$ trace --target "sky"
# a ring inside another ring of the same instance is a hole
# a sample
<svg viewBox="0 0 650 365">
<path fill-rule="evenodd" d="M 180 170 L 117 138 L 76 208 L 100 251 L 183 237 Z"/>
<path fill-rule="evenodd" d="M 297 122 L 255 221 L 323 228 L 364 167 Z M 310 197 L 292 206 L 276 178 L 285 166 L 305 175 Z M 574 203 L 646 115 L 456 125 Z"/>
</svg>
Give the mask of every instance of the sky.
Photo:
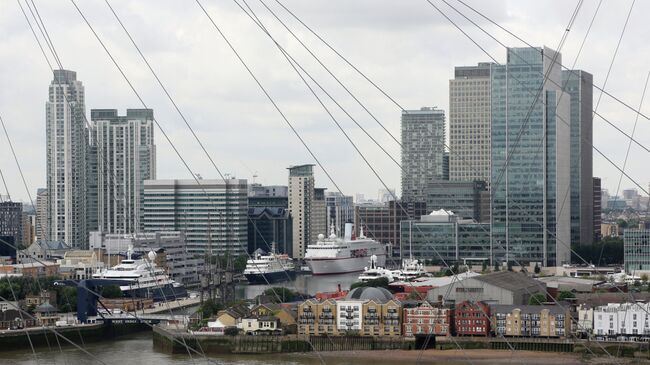
<svg viewBox="0 0 650 365">
<path fill-rule="evenodd" d="M 194 1 L 154 0 L 131 1 L 108 0 L 223 173 L 264 184 L 287 184 L 287 166 L 315 162 Z M 448 110 L 448 86 L 455 66 L 477 64 L 491 59 L 426 1 L 364 0 L 279 0 L 404 108 L 414 110 L 426 105 Z M 333 183 L 319 167 L 315 169 L 316 185 L 349 195 L 360 193 L 371 199 L 384 187 L 272 42 L 233 1 L 200 0 L 211 16 L 331 176 Z M 0 108 L 0 112 L 17 153 L 29 192 L 24 187 L 4 134 L 0 134 L 0 165 L 13 200 L 28 202 L 38 188 L 46 186 L 45 105 L 52 74 L 16 1 L 0 0 Z M 599 1 L 584 0 L 561 51 L 563 64 L 593 73 L 595 83 L 613 95 L 649 116 L 650 101 L 642 102 L 642 93 L 650 68 L 650 32 L 645 19 L 650 10 L 650 2 L 636 1 L 608 78 L 606 77 L 632 1 L 603 1 L 579 57 L 578 53 Z M 84 0 L 76 3 L 150 109 L 154 109 L 155 118 L 191 168 L 187 171 L 159 128 L 155 133 L 157 149 L 157 177 L 185 179 L 195 172 L 208 179 L 219 176 L 138 54 L 104 0 Z M 275 0 L 246 0 L 269 32 L 357 122 L 398 161 L 399 145 L 329 75 L 273 17 L 263 5 L 270 7 L 399 141 L 401 109 L 364 79 L 286 12 Z M 86 115 L 94 108 L 113 108 L 125 115 L 126 109 L 143 107 L 70 1 L 33 0 L 65 69 L 74 70 L 85 87 Z M 491 1 L 464 0 L 468 4 L 533 45 L 557 49 L 578 1 L 495 0 Z M 595 116 L 593 142 L 607 159 L 594 152 L 594 175 L 601 177 L 603 186 L 614 196 L 622 174 L 609 160 L 623 169 L 629 139 Z M 312 84 L 321 99 L 388 187 L 399 189 L 400 169 L 323 93 Z M 634 129 L 637 113 L 604 94 L 597 111 L 646 146 L 650 145 L 650 121 L 642 116 Z M 634 181 L 624 177 L 619 188 L 648 189 L 650 177 L 648 152 L 633 144 L 624 170 Z M 502 64 L 507 51 L 440 0 L 430 0 Z M 525 45 L 454 0 L 446 0 L 507 46 L 514 47 Z M 594 89 L 594 106 L 600 93 Z M 24 0 L 22 7 L 31 15 Z"/>
</svg>

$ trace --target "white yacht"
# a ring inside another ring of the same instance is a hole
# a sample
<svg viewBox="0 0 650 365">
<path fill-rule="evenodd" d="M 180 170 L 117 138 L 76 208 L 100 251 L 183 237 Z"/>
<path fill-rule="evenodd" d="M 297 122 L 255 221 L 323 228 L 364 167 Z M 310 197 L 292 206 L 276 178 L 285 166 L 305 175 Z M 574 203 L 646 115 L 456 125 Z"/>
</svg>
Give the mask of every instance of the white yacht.
<svg viewBox="0 0 650 365">
<path fill-rule="evenodd" d="M 254 253 L 252 258 L 247 261 L 246 267 L 243 273 L 250 284 L 269 284 L 275 282 L 290 280 L 295 278 L 295 266 L 292 259 L 285 254 L 276 254 L 274 243 L 270 254 L 265 254 L 259 250 Z"/>
<path fill-rule="evenodd" d="M 377 265 L 377 256 L 373 255 L 370 259 L 370 267 L 365 267 L 363 273 L 359 275 L 358 279 L 362 282 L 366 282 L 381 278 L 387 278 L 389 283 L 395 280 L 391 271 L 385 268 L 381 267 Z"/>
<path fill-rule="evenodd" d="M 387 255 L 387 250 L 386 246 L 372 239 L 366 238 L 363 234 L 363 228 L 361 228 L 359 238 L 352 238 L 352 223 L 347 223 L 345 227 L 345 234 L 344 238 L 339 238 L 334 232 L 334 226 L 331 227 L 331 235 L 326 239 L 323 234 L 319 234 L 317 242 L 307 246 L 307 248 L 304 259 L 311 270 L 313 275 L 336 274 L 349 273 L 363 271 L 370 257 L 374 255 L 377 257 L 376 262 L 377 266 L 384 266 Z"/>
<path fill-rule="evenodd" d="M 402 260 L 402 264 L 400 269 L 392 271 L 392 274 L 395 279 L 401 281 L 410 281 L 422 277 L 430 275 L 425 271 L 423 264 L 416 259 L 411 258 L 407 258 Z"/>
<path fill-rule="evenodd" d="M 162 268 L 157 267 L 155 263 L 156 253 L 152 251 L 148 253 L 147 258 L 137 259 L 132 259 L 133 248 L 130 245 L 127 254 L 127 258 L 123 260 L 117 265 L 109 269 L 100 270 L 93 275 L 93 279 L 121 280 L 125 283 L 120 285 L 120 289 L 125 297 L 144 298 L 151 298 L 155 301 L 168 301 L 188 297 L 187 289 L 181 284 L 171 279 Z"/>
</svg>

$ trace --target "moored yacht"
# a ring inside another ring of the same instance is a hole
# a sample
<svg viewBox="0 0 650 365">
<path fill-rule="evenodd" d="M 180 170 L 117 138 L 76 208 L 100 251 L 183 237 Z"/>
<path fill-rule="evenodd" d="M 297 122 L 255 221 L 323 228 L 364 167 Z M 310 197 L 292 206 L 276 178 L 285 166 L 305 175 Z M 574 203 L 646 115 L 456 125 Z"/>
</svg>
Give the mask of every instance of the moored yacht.
<svg viewBox="0 0 650 365">
<path fill-rule="evenodd" d="M 133 248 L 130 245 L 127 254 L 127 258 L 123 260 L 117 265 L 109 269 L 103 269 L 92 275 L 94 279 L 101 279 L 120 280 L 124 282 L 120 287 L 124 297 L 143 298 L 150 298 L 156 301 L 169 301 L 181 298 L 186 298 L 188 295 L 186 288 L 181 284 L 171 279 L 162 268 L 157 267 L 155 263 L 156 253 L 152 251 L 148 253 L 147 258 L 136 259 L 132 259 Z"/>
<path fill-rule="evenodd" d="M 290 280 L 295 278 L 295 266 L 292 259 L 285 254 L 275 254 L 275 245 L 273 245 L 272 252 L 268 254 L 258 251 L 254 253 L 252 258 L 248 260 L 243 274 L 250 284 L 269 284 L 275 282 Z"/>
<path fill-rule="evenodd" d="M 386 278 L 389 283 L 394 281 L 393 273 L 389 270 L 385 268 L 381 267 L 377 265 L 377 255 L 372 255 L 370 259 L 370 267 L 365 267 L 363 273 L 359 275 L 358 279 L 362 282 L 366 282 L 377 279 L 382 278 Z"/>
</svg>

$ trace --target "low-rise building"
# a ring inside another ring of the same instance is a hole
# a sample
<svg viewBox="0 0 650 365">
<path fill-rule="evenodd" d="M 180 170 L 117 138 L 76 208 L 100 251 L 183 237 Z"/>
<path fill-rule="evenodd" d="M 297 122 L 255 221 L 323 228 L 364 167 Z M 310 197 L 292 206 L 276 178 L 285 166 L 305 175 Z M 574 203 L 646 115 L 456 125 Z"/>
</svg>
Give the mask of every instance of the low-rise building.
<svg viewBox="0 0 650 365">
<path fill-rule="evenodd" d="M 331 299 L 320 301 L 316 299 L 309 299 L 298 305 L 298 317 L 297 321 L 298 327 L 298 333 L 304 335 L 338 335 L 338 329 L 336 324 L 337 314 L 337 305 L 335 300 Z"/>
<path fill-rule="evenodd" d="M 53 305 L 48 302 L 45 302 L 34 309 L 36 319 L 40 325 L 45 326 L 54 326 L 59 319 L 58 311 Z"/>
<path fill-rule="evenodd" d="M 86 250 L 72 250 L 65 252 L 63 259 L 58 260 L 60 276 L 65 279 L 80 280 L 88 279 L 92 278 L 92 275 L 104 267 L 104 263 L 98 260 L 97 253 L 96 251 Z"/>
<path fill-rule="evenodd" d="M 594 310 L 592 306 L 583 304 L 577 307 L 577 324 L 574 328 L 574 334 L 582 336 L 587 336 L 593 333 L 593 328 L 594 324 L 593 322 L 594 314 Z"/>
<path fill-rule="evenodd" d="M 649 314 L 650 308 L 650 303 L 640 303 L 610 303 L 604 306 L 598 306 L 593 309 L 593 334 L 599 338 L 618 338 L 623 337 L 627 339 L 631 339 L 650 336 L 650 318 Z"/>
<path fill-rule="evenodd" d="M 432 305 L 427 301 L 419 303 L 415 306 L 406 307 L 403 309 L 402 334 L 408 337 L 419 335 L 449 336 L 453 334 L 454 314 L 454 308 L 443 306 Z"/>
<path fill-rule="evenodd" d="M 37 307 L 45 303 L 57 303 L 57 292 L 53 290 L 42 290 L 37 294 L 27 294 L 25 298 L 25 303 L 28 307 L 31 306 Z"/>
<path fill-rule="evenodd" d="M 23 250 L 18 250 L 16 260 L 17 264 L 36 263 L 46 261 L 53 261 L 64 257 L 65 252 L 72 248 L 63 241 L 50 241 L 40 240 L 35 242 Z"/>
<path fill-rule="evenodd" d="M 507 271 L 502 271 L 471 277 L 429 290 L 427 295 L 428 301 L 436 301 L 440 298 L 458 303 L 465 301 L 481 301 L 493 304 L 523 305 L 528 303 L 530 297 L 538 293 L 546 293 L 546 284 L 531 278 L 522 273 Z"/>
<path fill-rule="evenodd" d="M 490 306 L 483 302 L 464 301 L 456 305 L 454 313 L 455 321 L 455 331 L 457 336 L 481 336 L 485 337 L 489 335 L 491 326 L 490 325 Z"/>
<path fill-rule="evenodd" d="M 260 335 L 264 334 L 269 335 L 281 335 L 282 331 L 279 319 L 273 316 L 269 316 L 265 317 L 261 317 L 243 318 L 240 324 L 240 328 L 245 334 L 250 335 Z"/>
<path fill-rule="evenodd" d="M 18 264 L 0 266 L 0 274 L 12 276 L 19 276 L 35 278 L 41 278 L 58 275 L 59 271 L 59 265 L 52 262 L 43 261 L 41 262 L 37 262 Z"/>
<path fill-rule="evenodd" d="M 9 310 L 15 310 L 19 309 L 19 303 L 16 301 L 6 301 L 2 300 L 4 301 L 0 301 L 0 312 L 5 312 Z"/>
<path fill-rule="evenodd" d="M 571 316 L 568 309 L 554 305 L 523 305 L 519 306 L 509 305 L 493 305 L 491 308 L 492 324 L 495 335 L 500 336 L 529 337 L 564 337 L 571 334 Z"/>
</svg>

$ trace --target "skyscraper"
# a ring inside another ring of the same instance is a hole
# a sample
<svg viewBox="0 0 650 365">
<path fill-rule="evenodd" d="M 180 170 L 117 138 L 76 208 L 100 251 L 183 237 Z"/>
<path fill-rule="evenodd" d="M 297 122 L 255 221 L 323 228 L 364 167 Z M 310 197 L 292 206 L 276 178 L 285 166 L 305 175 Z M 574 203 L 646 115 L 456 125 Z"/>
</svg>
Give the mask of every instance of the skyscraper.
<svg viewBox="0 0 650 365">
<path fill-rule="evenodd" d="M 337 191 L 338 192 L 327 192 L 325 195 L 327 206 L 327 216 L 326 220 L 328 225 L 334 225 L 336 234 L 343 237 L 344 231 L 345 223 L 352 223 L 354 218 L 354 208 L 353 197 L 344 195 Z"/>
<path fill-rule="evenodd" d="M 493 254 L 498 261 L 539 262 L 545 266 L 559 265 L 570 262 L 570 205 L 562 206 L 569 193 L 570 175 L 570 129 L 562 120 L 569 122 L 571 96 L 561 92 L 561 55 L 548 48 L 539 48 L 509 48 L 507 52 L 507 64 L 493 67 L 491 75 L 491 90 L 492 116 L 491 139 L 492 245 Z"/>
<path fill-rule="evenodd" d="M 37 189 L 36 202 L 36 211 L 35 234 L 38 239 L 47 240 L 49 232 L 47 215 L 48 217 L 48 208 L 47 206 L 48 202 L 47 189 L 42 188 Z"/>
<path fill-rule="evenodd" d="M 469 181 L 480 180 L 489 182 L 491 172 L 490 168 L 491 154 L 491 71 L 494 63 L 480 63 L 476 66 L 463 66 L 455 68 L 454 79 L 449 81 L 449 146 L 451 155 L 449 165 L 449 179 L 456 181 Z"/>
<path fill-rule="evenodd" d="M 402 189 L 402 200 L 406 202 L 413 201 L 425 201 L 426 196 L 425 189 L 429 182 L 443 179 L 444 174 L 445 115 L 443 110 L 429 107 L 424 107 L 419 110 L 403 110 L 401 118 L 401 133 L 402 153 L 401 157 L 402 173 L 401 177 Z"/>
<path fill-rule="evenodd" d="M 582 245 L 590 245 L 594 243 L 593 188 L 593 159 L 592 155 L 593 133 L 593 76 L 589 73 L 579 70 L 563 70 L 562 75 L 562 87 L 565 93 L 570 94 L 570 120 L 565 121 L 570 124 L 570 136 L 571 140 L 570 155 L 571 184 L 570 199 L 571 233 L 571 243 Z"/>
<path fill-rule="evenodd" d="M 315 181 L 313 173 L 313 164 L 307 164 L 289 167 L 288 196 L 289 212 L 293 219 L 292 228 L 293 257 L 302 259 L 312 236 L 312 212 L 314 200 L 314 187 Z"/>
<path fill-rule="evenodd" d="M 601 230 L 602 216 L 601 218 L 602 210 L 602 204 L 601 179 L 598 177 L 593 177 L 593 234 L 594 242 L 601 240 Z"/>
<path fill-rule="evenodd" d="M 203 180 L 181 180 L 146 180 L 144 184 L 143 217 L 144 232 L 180 231 L 185 232 L 188 253 L 203 254 L 211 248 L 213 254 L 226 254 L 239 255 L 244 254 L 247 248 L 248 220 L 247 193 L 248 189 L 246 179 L 207 179 Z"/>
<path fill-rule="evenodd" d="M 87 208 L 87 191 L 88 187 L 87 172 L 88 132 L 85 122 L 85 104 L 83 84 L 76 77 L 76 72 L 67 70 L 55 70 L 53 79 L 49 87 L 49 98 L 46 104 L 46 125 L 48 220 L 49 235 L 46 239 L 64 241 L 74 247 L 79 248 L 86 248 L 88 243 Z"/>
<path fill-rule="evenodd" d="M 23 243 L 23 204 L 19 202 L 5 201 L 0 202 L 0 236 L 7 237 L 13 237 L 13 242 L 9 242 L 9 244 L 14 244 L 18 245 Z M 2 242 L 0 245 L 5 246 L 8 244 Z"/>
<path fill-rule="evenodd" d="M 90 179 L 96 186 L 96 200 L 89 204 L 89 210 L 95 211 L 98 231 L 109 233 L 133 233 L 139 231 L 141 227 L 143 193 L 145 180 L 154 180 L 156 176 L 156 152 L 154 141 L 153 109 L 127 109 L 126 116 L 119 116 L 116 109 L 91 109 L 91 146 Z"/>
</svg>

